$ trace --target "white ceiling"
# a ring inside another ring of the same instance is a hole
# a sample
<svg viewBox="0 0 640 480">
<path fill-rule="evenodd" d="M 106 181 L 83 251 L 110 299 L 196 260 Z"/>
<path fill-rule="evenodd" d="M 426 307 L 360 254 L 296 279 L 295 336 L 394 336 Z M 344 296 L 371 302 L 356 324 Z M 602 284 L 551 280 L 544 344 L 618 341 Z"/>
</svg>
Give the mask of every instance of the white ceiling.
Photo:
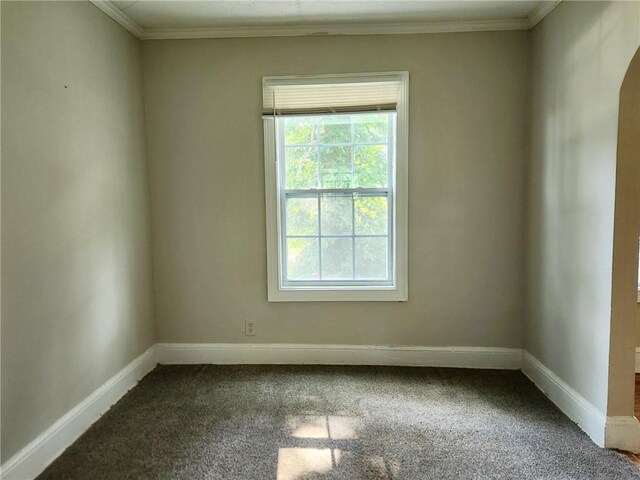
<svg viewBox="0 0 640 480">
<path fill-rule="evenodd" d="M 143 1 L 93 1 L 96 5 L 141 38 L 190 38 L 202 36 L 248 36 L 326 33 L 388 33 L 412 33 L 422 31 L 491 30 L 529 28 L 556 6 L 558 1 L 522 1 L 394 0 L 219 0 L 199 1 L 187 0 L 161 1 L 147 0 Z"/>
</svg>

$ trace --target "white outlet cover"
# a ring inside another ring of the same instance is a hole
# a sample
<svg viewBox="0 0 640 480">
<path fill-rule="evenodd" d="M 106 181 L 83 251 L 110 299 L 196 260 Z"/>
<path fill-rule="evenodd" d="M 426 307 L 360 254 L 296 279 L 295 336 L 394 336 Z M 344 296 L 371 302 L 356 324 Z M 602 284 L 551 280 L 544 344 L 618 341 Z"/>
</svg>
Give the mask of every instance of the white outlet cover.
<svg viewBox="0 0 640 480">
<path fill-rule="evenodd" d="M 251 321 L 245 321 L 245 335 L 248 336 L 254 336 L 256 335 L 255 330 L 255 322 Z"/>
</svg>

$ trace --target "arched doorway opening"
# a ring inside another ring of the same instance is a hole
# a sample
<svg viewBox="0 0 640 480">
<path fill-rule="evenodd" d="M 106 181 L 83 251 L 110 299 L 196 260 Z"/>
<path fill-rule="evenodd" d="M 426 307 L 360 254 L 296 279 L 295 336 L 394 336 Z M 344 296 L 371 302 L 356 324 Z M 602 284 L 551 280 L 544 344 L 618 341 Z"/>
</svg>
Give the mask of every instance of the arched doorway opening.
<svg viewBox="0 0 640 480">
<path fill-rule="evenodd" d="M 618 129 L 615 211 L 614 228 L 610 352 L 606 438 L 604 445 L 640 453 L 640 424 L 634 415 L 635 405 L 635 367 L 636 347 L 640 345 L 638 322 L 638 249 L 640 233 L 640 48 L 631 61 L 621 87 Z"/>
</svg>

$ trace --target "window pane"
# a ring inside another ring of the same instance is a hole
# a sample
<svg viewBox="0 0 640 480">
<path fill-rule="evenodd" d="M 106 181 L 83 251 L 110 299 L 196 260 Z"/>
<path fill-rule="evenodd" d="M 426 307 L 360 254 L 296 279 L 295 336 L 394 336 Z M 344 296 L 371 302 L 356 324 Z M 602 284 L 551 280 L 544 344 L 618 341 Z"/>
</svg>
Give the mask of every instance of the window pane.
<svg viewBox="0 0 640 480">
<path fill-rule="evenodd" d="M 287 277 L 291 280 L 317 280 L 319 277 L 319 251 L 318 246 L 319 242 L 317 238 L 289 238 L 287 241 Z"/>
<path fill-rule="evenodd" d="M 352 231 L 352 195 L 338 195 L 324 194 L 321 199 L 322 235 L 343 234 L 351 235 Z"/>
<path fill-rule="evenodd" d="M 352 270 L 352 240 L 349 236 L 348 238 L 322 238 L 322 275 L 323 279 L 352 279 L 353 275 Z"/>
<path fill-rule="evenodd" d="M 354 115 L 354 138 L 356 143 L 388 143 L 388 114 L 368 114 L 366 115 Z"/>
<path fill-rule="evenodd" d="M 285 117 L 279 120 L 281 131 L 278 141 L 283 141 L 284 161 L 277 166 L 284 169 L 284 189 L 289 190 L 311 190 L 303 195 L 291 192 L 285 195 L 285 211 L 282 220 L 285 238 L 283 266 L 286 270 L 286 280 L 294 283 L 298 281 L 354 282 L 368 280 L 387 281 L 391 259 L 389 255 L 389 199 L 385 193 L 378 191 L 345 192 L 340 190 L 360 187 L 364 189 L 386 188 L 391 185 L 389 166 L 392 141 L 388 137 L 393 115 L 386 113 Z M 321 194 L 312 190 L 319 188 L 336 190 L 336 192 Z"/>
<path fill-rule="evenodd" d="M 355 173 L 356 178 L 355 181 L 357 187 L 372 188 L 388 186 L 388 157 L 386 145 L 370 145 L 368 146 L 356 146 L 354 155 Z"/>
<path fill-rule="evenodd" d="M 317 142 L 317 124 L 321 118 L 319 117 L 301 116 L 303 117 L 285 117 L 284 122 L 284 130 L 285 144 L 287 145 L 304 144 L 313 144 Z"/>
<path fill-rule="evenodd" d="M 322 117 L 322 122 L 319 126 L 319 135 L 320 143 L 326 144 L 345 143 L 352 143 L 351 124 L 351 116 L 347 115 L 336 115 L 334 116 L 326 116 Z"/>
<path fill-rule="evenodd" d="M 351 147 L 344 146 L 338 147 L 321 147 L 320 153 L 321 155 L 320 171 L 321 179 L 321 188 L 351 188 L 352 182 Z"/>
<path fill-rule="evenodd" d="M 355 257 L 356 279 L 383 280 L 387 279 L 388 272 L 387 257 L 387 238 L 383 237 L 371 237 L 361 238 L 355 237 Z"/>
<path fill-rule="evenodd" d="M 388 201 L 387 197 L 381 196 L 358 196 L 354 199 L 355 207 L 355 235 L 387 235 L 388 222 Z"/>
<path fill-rule="evenodd" d="M 285 147 L 285 157 L 286 169 L 285 173 L 286 179 L 286 189 L 298 189 L 317 188 L 318 178 L 317 147 Z"/>
<path fill-rule="evenodd" d="M 286 202 L 287 235 L 317 235 L 318 231 L 318 202 L 317 197 L 307 197 L 303 198 L 288 198 Z"/>
</svg>

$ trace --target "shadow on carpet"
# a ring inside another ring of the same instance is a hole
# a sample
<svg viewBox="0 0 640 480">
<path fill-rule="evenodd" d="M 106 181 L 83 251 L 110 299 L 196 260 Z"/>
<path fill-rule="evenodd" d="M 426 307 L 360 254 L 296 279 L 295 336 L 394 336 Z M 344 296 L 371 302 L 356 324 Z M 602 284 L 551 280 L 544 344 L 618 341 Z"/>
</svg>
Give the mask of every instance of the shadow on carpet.
<svg viewBox="0 0 640 480">
<path fill-rule="evenodd" d="M 307 480 L 349 479 L 545 479 L 608 480 L 640 479 L 640 472 L 623 454 L 598 448 L 587 436 L 558 410 L 520 372 L 429 368 L 322 366 L 193 366 L 159 366 L 115 405 L 40 475 L 37 479 L 250 479 Z"/>
</svg>

